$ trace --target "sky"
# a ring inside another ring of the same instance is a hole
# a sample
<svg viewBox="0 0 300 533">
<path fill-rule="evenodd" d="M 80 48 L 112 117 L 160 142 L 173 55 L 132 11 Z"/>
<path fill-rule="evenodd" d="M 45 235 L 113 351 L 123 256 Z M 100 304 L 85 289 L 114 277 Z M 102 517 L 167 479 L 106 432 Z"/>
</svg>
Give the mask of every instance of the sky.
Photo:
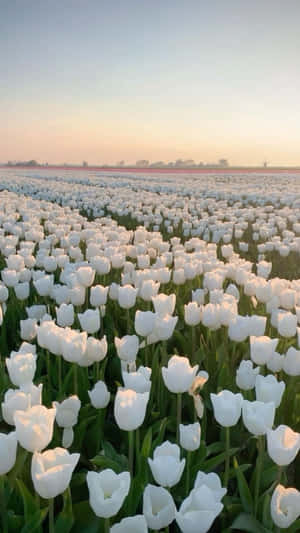
<svg viewBox="0 0 300 533">
<path fill-rule="evenodd" d="M 40 163 L 81 163 L 84 159 L 90 164 L 113 164 L 121 159 L 133 164 L 138 159 L 173 161 L 179 158 L 210 162 L 226 157 L 232 165 L 260 165 L 266 160 L 271 165 L 300 165 L 300 0 L 116 0 L 0 0 L 0 161 L 37 159 Z"/>
</svg>

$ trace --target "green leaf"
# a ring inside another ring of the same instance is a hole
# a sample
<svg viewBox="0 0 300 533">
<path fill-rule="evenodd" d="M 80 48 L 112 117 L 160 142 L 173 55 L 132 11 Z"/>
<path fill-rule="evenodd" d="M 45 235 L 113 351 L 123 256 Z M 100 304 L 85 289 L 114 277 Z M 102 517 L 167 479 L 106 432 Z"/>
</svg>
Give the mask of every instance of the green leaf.
<svg viewBox="0 0 300 533">
<path fill-rule="evenodd" d="M 206 447 L 207 454 L 207 458 L 209 455 L 213 455 L 222 451 L 223 449 L 224 451 L 224 443 L 220 442 L 214 442 Z"/>
<path fill-rule="evenodd" d="M 150 427 L 145 436 L 143 442 L 142 446 L 141 453 L 143 457 L 147 458 L 149 457 L 151 452 L 152 438 L 152 427 Z"/>
<path fill-rule="evenodd" d="M 63 509 L 59 515 L 55 523 L 54 532 L 57 533 L 69 533 L 72 529 L 74 523 L 74 519 L 72 507 L 72 502 L 71 493 L 69 489 L 68 489 L 63 493 L 64 503 Z"/>
<path fill-rule="evenodd" d="M 241 472 L 244 472 L 248 470 L 252 467 L 252 464 L 244 464 L 239 466 Z M 229 479 L 236 477 L 236 472 L 234 468 L 230 468 L 229 473 Z"/>
<path fill-rule="evenodd" d="M 300 519 L 299 519 L 291 525 L 286 531 L 289 533 L 298 533 L 300 530 Z"/>
<path fill-rule="evenodd" d="M 120 473 L 124 470 L 122 466 L 119 463 L 112 459 L 103 455 L 97 455 L 90 461 L 94 464 L 101 469 L 105 469 L 108 468 L 112 469 L 116 474 Z M 128 464 L 127 467 L 128 469 Z"/>
<path fill-rule="evenodd" d="M 83 501 L 73 506 L 73 510 L 75 519 L 74 525 L 71 533 L 99 533 L 99 518 L 95 515 L 90 506 L 88 501 Z"/>
<path fill-rule="evenodd" d="M 258 520 L 251 515 L 250 514 L 242 513 L 236 518 L 231 527 L 231 529 L 238 530 L 243 532 L 254 533 L 271 533 L 271 531 L 262 526 Z"/>
<path fill-rule="evenodd" d="M 113 460 L 114 462 L 118 464 L 122 471 L 128 469 L 128 459 L 125 455 L 119 454 L 117 452 L 112 445 L 107 441 L 103 441 L 103 446 L 104 456 L 108 458 Z M 98 455 L 97 457 L 101 456 L 102 455 Z"/>
<path fill-rule="evenodd" d="M 21 533 L 32 533 L 37 532 L 45 519 L 48 513 L 49 508 L 47 506 L 46 508 L 40 509 L 34 513 L 30 520 L 27 522 L 26 520 L 26 525 L 22 528 Z"/>
<path fill-rule="evenodd" d="M 17 485 L 22 497 L 24 508 L 25 523 L 27 524 L 32 518 L 32 517 L 39 509 L 37 502 L 34 497 L 29 491 L 25 485 L 21 480 L 17 479 L 16 482 Z"/>
<path fill-rule="evenodd" d="M 167 427 L 169 423 L 169 419 L 170 418 L 166 417 L 160 421 L 159 430 L 158 436 L 157 437 L 154 442 L 154 448 L 161 444 L 164 438 L 165 432 Z"/>
<path fill-rule="evenodd" d="M 20 515 L 16 515 L 13 511 L 10 510 L 7 512 L 8 516 L 8 522 L 9 532 L 14 533 L 19 533 L 21 529 L 24 522 L 24 517 Z"/>
<path fill-rule="evenodd" d="M 273 526 L 273 521 L 271 515 L 271 511 L 270 506 L 271 498 L 270 494 L 266 494 L 263 499 L 263 508 L 262 517 L 263 525 L 271 530 Z"/>
<path fill-rule="evenodd" d="M 233 462 L 236 476 L 238 484 L 238 487 L 240 496 L 243 507 L 246 512 L 251 513 L 253 510 L 253 501 L 251 493 L 245 477 L 240 468 L 237 460 L 234 456 Z"/>
<path fill-rule="evenodd" d="M 222 453 L 204 462 L 203 467 L 203 471 L 205 472 L 209 472 L 213 470 L 220 464 L 224 462 L 226 458 L 226 452 L 222 452 Z M 238 448 L 233 448 L 229 450 L 229 455 L 231 456 L 235 454 L 240 449 Z"/>
</svg>

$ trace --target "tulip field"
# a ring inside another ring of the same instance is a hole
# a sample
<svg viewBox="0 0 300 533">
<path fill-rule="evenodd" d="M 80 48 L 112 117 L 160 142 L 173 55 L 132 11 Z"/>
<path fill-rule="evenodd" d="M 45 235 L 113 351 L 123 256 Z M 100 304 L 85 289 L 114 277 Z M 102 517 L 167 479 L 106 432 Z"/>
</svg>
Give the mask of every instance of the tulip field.
<svg viewBox="0 0 300 533">
<path fill-rule="evenodd" d="M 0 173 L 0 364 L 1 421 L 0 438 L 0 533 L 145 533 L 149 531 L 176 533 L 300 532 L 300 182 L 298 174 L 193 174 L 143 174 L 85 171 L 1 168 Z"/>
</svg>

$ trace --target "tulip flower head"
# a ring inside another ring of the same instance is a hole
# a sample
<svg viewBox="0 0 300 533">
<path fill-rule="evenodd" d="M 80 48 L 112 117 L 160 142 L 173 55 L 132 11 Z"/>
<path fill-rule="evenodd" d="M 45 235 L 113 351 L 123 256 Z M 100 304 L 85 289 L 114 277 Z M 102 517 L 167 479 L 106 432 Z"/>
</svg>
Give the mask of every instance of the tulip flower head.
<svg viewBox="0 0 300 533">
<path fill-rule="evenodd" d="M 188 391 L 192 384 L 198 370 L 198 364 L 191 368 L 188 358 L 183 356 L 173 355 L 168 362 L 168 367 L 162 367 L 162 374 L 165 385 L 170 392 L 177 393 L 183 393 Z"/>
<path fill-rule="evenodd" d="M 164 488 L 155 486 L 149 483 L 144 490 L 143 497 L 143 511 L 148 527 L 154 530 L 159 530 L 169 526 L 175 518 L 176 506 L 170 492 Z"/>
<path fill-rule="evenodd" d="M 114 405 L 114 413 L 115 419 L 120 429 L 127 431 L 132 431 L 141 426 L 144 420 L 149 397 L 149 392 L 139 393 L 133 390 L 119 387 L 117 392 Z"/>
<path fill-rule="evenodd" d="M 16 430 L 16 435 L 18 440 L 22 447 L 31 452 L 39 451 L 39 452 L 46 448 L 52 439 L 53 433 L 53 428 L 56 412 L 56 408 L 48 409 L 41 405 L 36 405 L 25 411 L 16 411 L 14 415 L 14 419 Z"/>
<path fill-rule="evenodd" d="M 56 448 L 52 450 L 48 450 L 42 453 L 35 452 L 32 459 L 31 470 L 31 474 L 34 487 L 37 493 L 42 497 L 47 499 L 54 498 L 66 490 L 70 483 L 72 474 L 79 460 L 80 454 L 78 453 L 71 454 L 66 450 L 62 448 Z"/>
<path fill-rule="evenodd" d="M 96 515 L 97 517 L 109 518 L 117 514 L 122 506 L 125 499 L 128 494 L 130 486 L 130 476 L 129 472 L 124 472 L 117 474 L 110 469 L 106 469 L 98 473 L 90 470 L 87 474 L 87 483 L 89 491 L 89 499 L 91 507 Z"/>
<path fill-rule="evenodd" d="M 228 390 L 224 390 L 216 394 L 210 394 L 211 400 L 213 405 L 214 415 L 216 419 L 219 424 L 225 427 L 230 427 L 236 425 L 241 415 L 242 404 L 243 402 L 243 397 L 240 393 L 234 394 Z"/>
<path fill-rule="evenodd" d="M 297 455 L 300 449 L 300 433 L 295 432 L 289 427 L 285 425 L 279 425 L 275 430 L 271 430 L 271 429 L 267 431 L 267 445 L 268 453 L 271 458 L 277 465 L 282 466 L 286 466 L 293 462 Z"/>
<path fill-rule="evenodd" d="M 272 496 L 270 505 L 271 509 L 271 515 L 272 519 L 276 526 L 280 528 L 285 529 L 289 528 L 293 523 L 300 515 L 300 492 L 294 488 L 286 488 L 280 484 L 275 488 Z"/>
<path fill-rule="evenodd" d="M 180 460 L 180 449 L 178 445 L 172 444 L 166 440 L 163 444 L 155 448 L 153 458 L 154 459 L 148 458 L 148 463 L 151 469 L 153 477 L 158 484 L 164 487 L 171 487 L 178 483 L 182 475 L 185 465 L 185 459 Z"/>
</svg>

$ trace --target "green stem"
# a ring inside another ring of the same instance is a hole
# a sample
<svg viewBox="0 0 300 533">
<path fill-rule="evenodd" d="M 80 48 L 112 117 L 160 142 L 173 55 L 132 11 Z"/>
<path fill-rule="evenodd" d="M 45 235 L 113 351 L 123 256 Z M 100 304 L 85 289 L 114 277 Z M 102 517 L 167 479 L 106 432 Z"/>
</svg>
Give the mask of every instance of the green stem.
<svg viewBox="0 0 300 533">
<path fill-rule="evenodd" d="M 96 447 L 97 445 L 96 454 L 100 452 L 100 448 L 103 437 L 103 428 L 106 410 L 106 408 L 100 408 L 97 416 L 96 423 L 97 438 L 97 442 Z"/>
<path fill-rule="evenodd" d="M 110 519 L 108 518 L 106 518 L 104 522 L 104 531 L 105 533 L 109 533 L 110 531 Z"/>
<path fill-rule="evenodd" d="M 148 348 L 147 337 L 145 340 L 145 351 L 144 349 L 145 357 L 145 366 L 148 367 L 149 365 L 149 357 Z"/>
<path fill-rule="evenodd" d="M 186 464 L 186 497 L 189 493 L 190 481 L 190 468 L 191 456 L 191 452 L 189 451 L 187 451 Z"/>
<path fill-rule="evenodd" d="M 86 289 L 85 302 L 85 309 L 86 311 L 89 307 L 89 295 L 90 291 L 88 286 Z"/>
<path fill-rule="evenodd" d="M 49 499 L 49 533 L 54 533 L 54 498 L 50 498 L 52 499 Z"/>
<path fill-rule="evenodd" d="M 8 516 L 6 507 L 5 486 L 5 476 L 1 475 L 0 478 L 0 499 L 1 511 L 2 529 L 3 533 L 8 533 Z"/>
<path fill-rule="evenodd" d="M 254 498 L 254 510 L 255 518 L 257 515 L 258 508 L 258 504 L 260 489 L 261 478 L 262 466 L 262 462 L 264 450 L 264 436 L 258 436 L 258 444 L 257 442 L 258 448 L 257 464 L 256 471 L 255 487 Z"/>
<path fill-rule="evenodd" d="M 78 395 L 78 378 L 77 367 L 77 363 L 73 363 L 73 378 L 74 394 L 77 395 Z"/>
<path fill-rule="evenodd" d="M 12 475 L 9 474 L 9 484 L 12 486 L 16 480 L 23 470 L 25 464 L 29 453 L 28 451 L 21 447 L 20 448 L 20 453 L 17 459 L 17 466 L 16 470 L 12 472 Z"/>
<path fill-rule="evenodd" d="M 225 469 L 224 480 L 224 485 L 227 489 L 228 485 L 229 477 L 230 457 L 229 450 L 230 452 L 230 427 L 226 427 L 225 430 L 226 446 L 225 451 L 226 449 Z"/>
<path fill-rule="evenodd" d="M 96 380 L 99 381 L 100 379 L 100 363 L 98 362 L 96 362 Z"/>
<path fill-rule="evenodd" d="M 140 432 L 138 427 L 135 432 L 136 434 L 136 457 L 137 467 L 137 471 L 140 472 L 141 463 L 140 458 L 141 460 L 140 447 Z"/>
<path fill-rule="evenodd" d="M 35 500 L 38 508 L 40 508 L 40 497 L 38 493 L 36 491 L 35 494 Z"/>
<path fill-rule="evenodd" d="M 133 470 L 134 452 L 134 431 L 129 431 L 128 434 L 129 447 L 128 454 L 129 470 L 132 478 L 133 476 Z"/>
<path fill-rule="evenodd" d="M 281 479 L 284 472 L 284 468 L 283 466 L 279 466 L 278 468 L 278 472 L 277 479 L 278 484 L 281 484 Z"/>
<path fill-rule="evenodd" d="M 61 399 L 62 393 L 62 356 L 58 356 L 58 385 L 59 395 L 59 399 Z"/>
<path fill-rule="evenodd" d="M 177 395 L 177 418 L 176 437 L 176 441 L 179 446 L 180 433 L 179 432 L 179 426 L 181 423 L 182 402 L 182 395 L 183 394 L 179 393 Z"/>
<path fill-rule="evenodd" d="M 191 360 L 193 363 L 196 362 L 195 353 L 195 328 L 193 325 L 191 328 L 191 352 L 192 350 L 191 356 Z"/>
<path fill-rule="evenodd" d="M 46 362 L 48 378 L 48 383 L 49 389 L 48 391 L 50 398 L 49 398 L 51 402 L 51 392 L 52 388 L 51 383 L 51 369 L 50 354 L 48 350 L 46 350 Z"/>
<path fill-rule="evenodd" d="M 129 309 L 126 309 L 127 326 L 127 329 L 126 334 L 129 335 L 130 333 L 131 328 L 130 327 L 131 323 L 130 325 L 130 314 Z"/>
</svg>

